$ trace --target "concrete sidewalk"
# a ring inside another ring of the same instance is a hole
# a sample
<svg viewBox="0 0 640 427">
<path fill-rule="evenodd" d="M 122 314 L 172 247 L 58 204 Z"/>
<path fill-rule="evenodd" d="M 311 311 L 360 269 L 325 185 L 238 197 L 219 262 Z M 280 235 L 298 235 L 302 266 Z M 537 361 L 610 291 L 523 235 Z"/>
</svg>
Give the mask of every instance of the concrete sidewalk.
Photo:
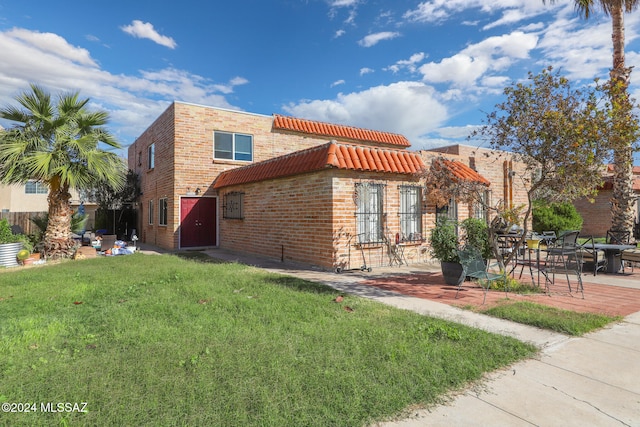
<svg viewBox="0 0 640 427">
<path fill-rule="evenodd" d="M 379 424 L 386 427 L 443 426 L 640 426 L 640 312 L 629 315 L 622 322 L 579 338 L 575 338 L 483 315 L 426 299 L 405 296 L 397 293 L 362 284 L 365 280 L 398 273 L 398 269 L 384 268 L 376 269 L 371 273 L 356 272 L 339 274 L 311 269 L 303 266 L 213 249 L 206 252 L 211 256 L 230 261 L 235 261 L 325 284 L 343 292 L 373 299 L 403 309 L 411 310 L 421 314 L 446 319 L 492 332 L 507 335 L 537 345 L 541 350 L 539 358 L 526 360 L 502 370 L 491 373 L 484 380 L 452 397 L 448 403 L 434 408 L 415 411 L 412 417 L 406 420 Z M 614 281 L 616 286 L 640 287 L 636 279 L 625 281 L 624 276 L 609 278 L 603 276 L 599 280 L 606 284 Z M 411 270 L 419 269 L 434 270 L 436 266 L 409 266 Z"/>
</svg>

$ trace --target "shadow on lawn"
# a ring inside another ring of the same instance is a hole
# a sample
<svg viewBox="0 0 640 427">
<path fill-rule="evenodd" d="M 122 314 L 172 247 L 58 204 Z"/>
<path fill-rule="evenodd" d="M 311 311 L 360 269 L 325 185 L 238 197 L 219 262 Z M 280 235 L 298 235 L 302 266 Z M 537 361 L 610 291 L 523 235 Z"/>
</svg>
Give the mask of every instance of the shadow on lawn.
<svg viewBox="0 0 640 427">
<path fill-rule="evenodd" d="M 270 275 L 265 278 L 265 282 L 280 286 L 287 287 L 298 291 L 322 294 L 336 294 L 338 291 L 329 286 L 307 281 L 306 280 L 290 276 L 282 276 Z"/>
<path fill-rule="evenodd" d="M 212 257 L 203 252 L 199 251 L 179 251 L 172 254 L 183 259 L 193 261 L 206 263 L 221 264 L 229 263 L 231 262 L 216 258 Z"/>
</svg>

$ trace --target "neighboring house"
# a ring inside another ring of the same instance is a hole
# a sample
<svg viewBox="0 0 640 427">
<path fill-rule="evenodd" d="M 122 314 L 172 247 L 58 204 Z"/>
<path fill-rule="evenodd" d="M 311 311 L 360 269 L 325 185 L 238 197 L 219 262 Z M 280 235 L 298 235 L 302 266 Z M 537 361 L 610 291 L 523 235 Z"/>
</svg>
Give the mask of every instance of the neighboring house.
<svg viewBox="0 0 640 427">
<path fill-rule="evenodd" d="M 31 213 L 33 217 L 37 213 L 44 213 L 48 211 L 48 187 L 36 181 L 30 181 L 23 185 L 0 185 L 0 218 L 7 218 L 12 217 L 11 223 L 15 222 L 24 230 L 30 230 L 31 228 L 26 217 L 19 214 L 24 214 Z M 94 203 L 85 202 L 85 211 L 89 216 L 87 224 L 87 229 L 92 229 L 95 217 L 95 211 L 97 207 Z M 74 211 L 77 210 L 80 204 L 80 197 L 77 191 L 71 191 L 71 204 Z"/>
<path fill-rule="evenodd" d="M 178 249 L 216 246 L 233 250 L 258 254 L 278 259 L 298 261 L 328 269 L 388 265 L 403 257 L 408 263 L 429 259 L 426 237 L 435 222 L 436 208 L 424 199 L 419 173 L 431 156 L 442 153 L 409 151 L 410 142 L 401 135 L 276 115 L 268 116 L 175 102 L 129 147 L 129 167 L 140 176 L 142 193 L 138 205 L 138 236 L 141 241 L 169 249 Z M 486 156 L 474 156 L 472 147 L 454 146 L 454 152 L 444 154 L 476 173 Z M 486 173 L 502 186 L 504 181 L 494 165 L 486 165 Z M 475 207 L 457 207 L 459 218 L 477 214 Z"/>
<path fill-rule="evenodd" d="M 591 203 L 586 197 L 575 201 L 574 205 L 583 219 L 582 235 L 592 235 L 596 237 L 605 237 L 612 225 L 611 208 L 613 189 L 613 166 L 609 164 L 604 177 L 605 181 L 603 186 L 599 189 L 598 194 Z M 636 238 L 640 238 L 640 232 L 639 228 L 640 220 L 640 167 L 636 165 L 633 169 L 634 178 L 633 185 L 633 190 L 637 197 L 635 211 L 636 233 Z"/>
</svg>

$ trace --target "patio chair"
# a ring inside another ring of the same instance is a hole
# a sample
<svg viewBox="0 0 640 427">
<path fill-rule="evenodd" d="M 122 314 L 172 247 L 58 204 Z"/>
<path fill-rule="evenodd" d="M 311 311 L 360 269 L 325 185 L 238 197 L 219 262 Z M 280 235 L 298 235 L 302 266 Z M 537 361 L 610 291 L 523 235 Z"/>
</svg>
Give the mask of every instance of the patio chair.
<svg viewBox="0 0 640 427">
<path fill-rule="evenodd" d="M 577 250 L 579 258 L 581 258 L 583 266 L 585 265 L 593 266 L 593 275 L 596 276 L 599 270 L 605 270 L 607 265 L 607 260 L 605 251 L 596 249 L 593 236 L 588 236 L 586 239 Z"/>
<path fill-rule="evenodd" d="M 628 245 L 630 241 L 630 237 L 631 233 L 627 231 L 608 230 L 607 235 L 606 242 L 609 244 L 624 245 Z M 624 273 L 624 265 L 625 263 L 622 257 L 622 252 L 614 254 L 614 256 L 620 259 L 620 262 L 615 265 L 621 265 Z M 627 254 L 626 261 L 632 261 L 633 256 L 632 258 L 631 254 Z M 630 262 L 631 266 L 633 264 Z"/>
<path fill-rule="evenodd" d="M 555 273 L 560 272 L 564 273 L 567 280 L 570 294 L 572 289 L 569 277 L 569 273 L 577 275 L 578 285 L 577 291 L 581 292 L 583 299 L 584 295 L 581 275 L 582 269 L 582 253 L 578 251 L 579 246 L 576 242 L 580 231 L 567 231 L 557 238 L 554 245 L 547 248 L 547 256 L 545 269 L 547 273 L 551 273 L 552 277 L 550 281 L 546 281 L 547 293 L 550 293 L 549 283 L 554 284 L 555 280 Z"/>
<path fill-rule="evenodd" d="M 464 276 L 477 280 L 484 292 L 483 303 L 485 303 L 487 293 L 492 283 L 499 280 L 504 281 L 506 295 L 508 292 L 508 283 L 506 271 L 502 271 L 499 273 L 489 271 L 489 269 L 495 267 L 497 264 L 488 265 L 482 257 L 481 253 L 475 248 L 470 247 L 466 247 L 457 251 L 463 268 Z M 459 283 L 456 298 L 461 288 L 463 283 Z"/>
<path fill-rule="evenodd" d="M 625 272 L 625 262 L 627 262 L 631 268 L 632 273 L 634 270 L 634 263 L 640 263 L 640 248 L 635 248 L 622 250 L 620 255 L 623 273 Z"/>
</svg>

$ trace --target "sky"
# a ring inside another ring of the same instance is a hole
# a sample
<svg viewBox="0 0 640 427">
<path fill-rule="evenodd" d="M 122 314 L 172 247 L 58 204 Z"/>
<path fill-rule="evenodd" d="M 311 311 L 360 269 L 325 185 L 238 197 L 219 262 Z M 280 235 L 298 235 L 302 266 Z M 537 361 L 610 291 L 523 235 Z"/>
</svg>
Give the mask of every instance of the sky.
<svg viewBox="0 0 640 427">
<path fill-rule="evenodd" d="M 551 65 L 577 85 L 593 83 L 594 78 L 606 79 L 612 63 L 611 19 L 599 12 L 586 20 L 577 15 L 573 0 L 431 0 L 285 0 L 181 1 L 113 0 L 109 2 L 32 0 L 0 0 L 0 105 L 8 105 L 34 82 L 55 93 L 74 91 L 91 100 L 90 107 L 110 112 L 109 129 L 126 148 L 174 101 L 179 101 L 267 115 L 277 114 L 404 134 L 415 150 L 468 142 L 467 137 L 503 99 L 503 88 Z M 627 66 L 640 64 L 640 10 L 625 16 Z M 636 100 L 640 99 L 640 69 L 632 73 L 630 90 Z"/>
</svg>

